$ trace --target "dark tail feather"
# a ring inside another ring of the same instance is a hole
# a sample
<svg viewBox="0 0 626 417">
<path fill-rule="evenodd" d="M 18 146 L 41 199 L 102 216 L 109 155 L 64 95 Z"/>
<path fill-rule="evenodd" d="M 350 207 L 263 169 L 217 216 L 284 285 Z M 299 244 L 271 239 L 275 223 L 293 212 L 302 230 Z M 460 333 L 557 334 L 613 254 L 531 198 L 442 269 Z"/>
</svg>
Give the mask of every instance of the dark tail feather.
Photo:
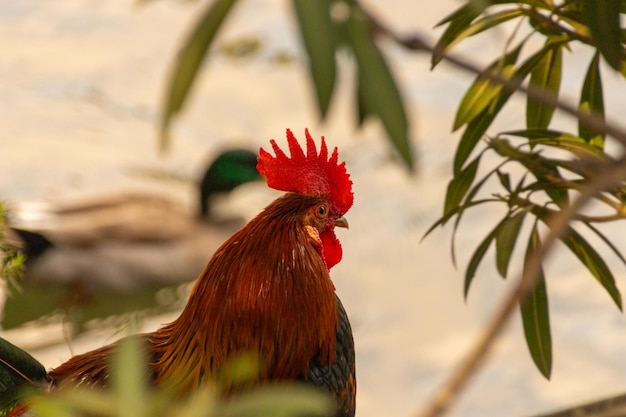
<svg viewBox="0 0 626 417">
<path fill-rule="evenodd" d="M 2 338 L 0 338 L 0 416 L 6 415 L 23 401 L 21 397 L 23 390 L 27 385 L 34 384 L 38 385 L 49 383 L 49 378 L 45 369 L 42 364 L 25 351 L 19 348 Z"/>
<path fill-rule="evenodd" d="M 39 233 L 27 230 L 16 228 L 11 228 L 11 230 L 17 234 L 21 241 L 22 246 L 20 250 L 27 258 L 26 262 L 31 261 L 42 255 L 45 251 L 54 246 L 46 237 Z"/>
</svg>

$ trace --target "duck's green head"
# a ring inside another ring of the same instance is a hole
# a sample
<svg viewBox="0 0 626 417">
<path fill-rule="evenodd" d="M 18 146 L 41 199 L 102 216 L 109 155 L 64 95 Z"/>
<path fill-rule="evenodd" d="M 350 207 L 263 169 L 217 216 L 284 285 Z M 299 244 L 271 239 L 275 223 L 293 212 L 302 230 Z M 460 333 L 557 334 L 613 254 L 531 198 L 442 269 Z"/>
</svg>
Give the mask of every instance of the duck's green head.
<svg viewBox="0 0 626 417">
<path fill-rule="evenodd" d="M 228 193 L 240 185 L 249 182 L 262 179 L 263 178 L 256 169 L 258 155 L 248 150 L 240 149 L 234 149 L 222 152 L 211 164 L 207 170 L 200 184 L 200 214 L 204 219 L 210 215 L 210 197 L 215 194 L 220 193 Z"/>
</svg>

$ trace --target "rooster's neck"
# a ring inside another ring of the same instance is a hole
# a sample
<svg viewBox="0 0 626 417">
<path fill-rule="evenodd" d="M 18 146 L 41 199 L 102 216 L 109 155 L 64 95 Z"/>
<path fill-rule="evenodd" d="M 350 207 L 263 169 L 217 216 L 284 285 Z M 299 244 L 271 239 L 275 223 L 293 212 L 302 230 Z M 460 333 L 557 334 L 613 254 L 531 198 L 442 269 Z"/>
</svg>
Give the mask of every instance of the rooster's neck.
<svg viewBox="0 0 626 417">
<path fill-rule="evenodd" d="M 220 247 L 209 262 L 196 284 L 186 307 L 179 318 L 154 334 L 153 343 L 156 356 L 155 370 L 157 380 L 177 381 L 179 388 L 185 391 L 214 376 L 227 360 L 240 354 L 258 354 L 262 362 L 261 379 L 274 379 L 295 378 L 306 373 L 313 358 L 317 357 L 324 364 L 331 363 L 338 320 L 334 288 L 323 260 L 304 227 L 303 220 L 309 208 L 321 200 L 317 198 L 289 193 L 274 202 Z"/>
</svg>

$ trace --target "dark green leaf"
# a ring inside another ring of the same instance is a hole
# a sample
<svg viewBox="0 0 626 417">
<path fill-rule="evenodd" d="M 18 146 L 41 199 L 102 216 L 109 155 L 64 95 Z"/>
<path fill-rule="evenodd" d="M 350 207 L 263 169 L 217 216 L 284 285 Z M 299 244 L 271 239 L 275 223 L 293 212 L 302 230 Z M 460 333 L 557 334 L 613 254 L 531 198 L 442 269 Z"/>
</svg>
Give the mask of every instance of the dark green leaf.
<svg viewBox="0 0 626 417">
<path fill-rule="evenodd" d="M 570 152 L 581 158 L 588 157 L 596 157 L 602 154 L 602 150 L 596 146 L 589 144 L 580 137 L 571 135 L 567 133 L 559 131 L 544 129 L 530 129 L 514 131 L 502 132 L 501 135 L 510 135 L 528 138 L 531 145 L 541 145 L 553 147 L 565 150 Z"/>
<path fill-rule="evenodd" d="M 623 56 L 623 52 L 621 44 L 620 11 L 620 0 L 582 0 L 583 7 L 583 11 L 582 15 L 597 45 L 599 51 L 610 66 L 619 72 Z"/>
<path fill-rule="evenodd" d="M 604 112 L 603 93 L 599 62 L 599 55 L 596 53 L 590 63 L 584 82 L 580 100 L 580 110 L 588 113 L 598 115 L 604 122 Z M 588 142 L 603 149 L 604 141 L 604 135 L 593 131 L 579 122 L 579 136 Z"/>
<path fill-rule="evenodd" d="M 465 196 L 475 177 L 480 162 L 481 156 L 479 156 L 450 181 L 447 188 L 446 197 L 444 207 L 444 215 L 450 212 L 458 207 Z"/>
<path fill-rule="evenodd" d="M 431 58 L 431 69 L 435 67 L 441 60 L 449 45 L 454 42 L 458 35 L 466 29 L 470 25 L 472 21 L 482 13 L 482 11 L 473 6 L 471 2 L 468 2 L 436 25 L 436 27 L 446 23 L 450 23 L 435 46 L 433 54 Z"/>
<path fill-rule="evenodd" d="M 394 147 L 409 169 L 413 169 L 413 157 L 408 134 L 408 122 L 402 98 L 395 80 L 383 56 L 374 42 L 368 27 L 367 22 L 362 12 L 357 6 L 353 6 L 347 24 L 348 37 L 358 65 L 359 93 L 363 101 L 363 114 L 374 114 L 379 117 Z"/>
<path fill-rule="evenodd" d="M 470 286 L 476 274 L 476 271 L 482 260 L 485 254 L 498 233 L 499 228 L 502 226 L 500 222 L 484 239 L 476 249 L 470 260 L 466 269 L 465 279 L 464 286 L 464 297 L 467 298 L 469 291 Z"/>
<path fill-rule="evenodd" d="M 539 371 L 548 379 L 550 378 L 552 365 L 552 346 L 548 303 L 546 286 L 544 274 L 541 267 L 538 276 L 532 289 L 525 299 L 520 300 L 520 307 L 526 341 L 532 358 Z M 536 251 L 541 245 L 540 240 L 535 223 L 528 244 L 526 254 L 525 268 L 532 253 Z"/>
<path fill-rule="evenodd" d="M 530 80 L 530 84 L 540 88 L 547 94 L 558 96 L 561 81 L 562 61 L 562 47 L 557 47 L 549 50 L 532 71 Z M 526 117 L 527 128 L 547 128 L 551 120 L 556 106 L 536 101 L 534 102 L 529 96 L 527 100 Z"/>
<path fill-rule="evenodd" d="M 563 243 L 569 248 L 571 252 L 579 258 L 579 259 L 598 281 L 604 287 L 620 310 L 622 309 L 622 300 L 621 295 L 615 283 L 614 277 L 604 261 L 601 257 L 586 240 L 570 227 L 565 235 L 560 238 Z"/>
<path fill-rule="evenodd" d="M 332 4 L 331 0 L 318 0 L 314 1 L 304 0 L 293 0 L 303 42 L 308 55 L 309 68 L 315 88 L 319 111 L 323 119 L 326 115 L 331 99 L 335 84 L 336 68 L 335 52 L 338 42 L 337 30 L 330 16 L 330 9 Z"/>
<path fill-rule="evenodd" d="M 508 267 L 519 233 L 522 224 L 527 211 L 520 211 L 520 212 L 504 220 L 495 237 L 496 243 L 496 263 L 498 271 L 503 278 L 506 278 Z"/>
<path fill-rule="evenodd" d="M 470 19 L 469 24 L 466 19 L 470 18 L 476 13 L 465 13 L 451 24 L 436 45 L 432 60 L 432 68 L 441 60 L 444 53 L 451 49 L 455 45 L 465 39 L 485 31 L 524 14 L 521 9 L 509 9 L 484 16 L 486 17 L 475 20 L 472 24 Z"/>
<path fill-rule="evenodd" d="M 222 23 L 230 11 L 236 0 L 217 0 L 210 3 L 199 19 L 190 36 L 184 44 L 175 61 L 173 71 L 169 78 L 163 109 L 160 131 L 160 145 L 162 149 L 166 148 L 168 143 L 169 128 L 172 118 L 182 109 L 196 75 L 206 53 Z"/>
</svg>

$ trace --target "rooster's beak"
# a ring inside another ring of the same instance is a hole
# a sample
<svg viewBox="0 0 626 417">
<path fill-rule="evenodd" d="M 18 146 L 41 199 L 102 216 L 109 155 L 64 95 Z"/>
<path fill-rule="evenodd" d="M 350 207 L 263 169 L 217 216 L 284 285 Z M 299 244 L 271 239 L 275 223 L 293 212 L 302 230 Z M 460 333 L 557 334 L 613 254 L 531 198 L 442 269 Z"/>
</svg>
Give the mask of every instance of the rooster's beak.
<svg viewBox="0 0 626 417">
<path fill-rule="evenodd" d="M 334 220 L 334 222 L 335 226 L 339 227 L 343 227 L 347 229 L 349 229 L 349 224 L 347 220 L 344 216 L 342 216 L 337 219 Z"/>
</svg>

